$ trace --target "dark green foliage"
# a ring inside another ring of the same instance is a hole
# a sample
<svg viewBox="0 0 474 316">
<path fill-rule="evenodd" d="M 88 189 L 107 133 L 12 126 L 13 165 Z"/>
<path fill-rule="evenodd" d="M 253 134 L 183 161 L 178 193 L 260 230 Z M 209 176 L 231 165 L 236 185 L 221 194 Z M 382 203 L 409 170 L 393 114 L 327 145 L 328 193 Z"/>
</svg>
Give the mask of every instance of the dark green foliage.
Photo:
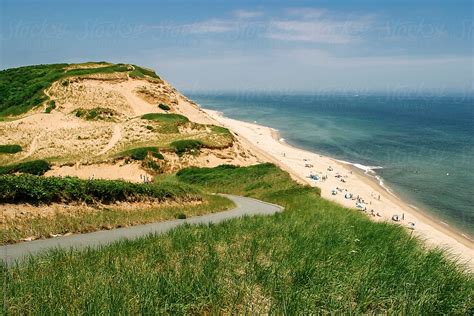
<svg viewBox="0 0 474 316">
<path fill-rule="evenodd" d="M 76 117 L 85 118 L 83 119 L 90 120 L 103 120 L 107 121 L 114 120 L 114 118 L 117 114 L 114 110 L 106 108 L 98 107 L 91 109 L 84 109 L 80 108 L 75 110 L 75 113 Z"/>
<path fill-rule="evenodd" d="M 48 161 L 42 160 L 35 160 L 19 163 L 14 165 L 0 166 L 0 175 L 16 173 L 25 173 L 35 175 L 43 175 L 46 171 L 50 170 L 50 165 Z"/>
<path fill-rule="evenodd" d="M 54 100 L 50 100 L 48 103 L 48 105 L 46 109 L 45 108 L 45 113 L 51 113 L 52 110 L 56 108 L 56 105 Z"/>
<path fill-rule="evenodd" d="M 119 154 L 119 157 L 129 157 L 135 160 L 143 160 L 150 154 L 154 157 L 158 159 L 164 159 L 163 155 L 160 153 L 158 148 L 156 147 L 138 147 L 140 148 L 136 148 L 125 151 Z"/>
<path fill-rule="evenodd" d="M 168 105 L 161 103 L 158 105 L 159 108 L 165 111 L 169 111 L 171 109 Z"/>
<path fill-rule="evenodd" d="M 104 73 L 123 72 L 129 70 L 128 66 L 121 64 L 95 68 L 64 70 L 69 64 L 52 64 L 50 65 L 40 65 L 30 66 L 8 69 L 0 71 L 0 115 L 17 115 L 25 112 L 34 107 L 43 103 L 47 98 L 43 91 L 49 87 L 52 83 L 62 78 L 66 78 L 70 76 L 88 75 L 98 73 Z"/>
<path fill-rule="evenodd" d="M 169 200 L 192 200 L 199 199 L 198 191 L 187 185 L 174 183 L 142 184 L 136 184 L 124 181 L 114 180 L 83 180 L 73 177 L 60 178 L 56 177 L 43 177 L 28 175 L 22 175 L 18 176 L 10 175 L 0 176 L 0 202 L 5 203 L 15 203 L 26 202 L 30 203 L 73 202 L 82 202 L 91 203 L 95 202 L 106 203 L 112 203 L 118 201 L 126 201 L 133 202 L 151 199 L 160 201 Z"/>
<path fill-rule="evenodd" d="M 198 153 L 201 148 L 203 147 L 203 143 L 201 141 L 197 140 L 179 140 L 172 142 L 170 145 L 171 149 L 172 147 L 176 153 L 181 156 L 182 155 L 186 153 Z"/>
<path fill-rule="evenodd" d="M 141 116 L 142 119 L 150 120 L 154 121 L 163 122 L 168 122 L 183 123 L 190 122 L 188 118 L 182 115 L 178 114 L 174 114 L 154 113 L 149 113 Z"/>
<path fill-rule="evenodd" d="M 176 213 L 176 218 L 179 219 L 186 219 L 186 215 L 183 213 L 178 213 L 177 215 Z"/>
<path fill-rule="evenodd" d="M 11 144 L 13 145 L 0 145 L 0 155 L 1 153 L 12 154 L 17 153 L 22 151 L 22 147 L 21 146 L 16 144 Z"/>
</svg>

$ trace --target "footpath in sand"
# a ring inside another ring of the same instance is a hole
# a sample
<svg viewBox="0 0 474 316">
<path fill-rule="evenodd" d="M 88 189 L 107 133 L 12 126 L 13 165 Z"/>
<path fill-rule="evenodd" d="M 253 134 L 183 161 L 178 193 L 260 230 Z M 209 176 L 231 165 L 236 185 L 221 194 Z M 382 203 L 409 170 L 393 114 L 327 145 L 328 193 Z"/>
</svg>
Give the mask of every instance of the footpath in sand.
<svg viewBox="0 0 474 316">
<path fill-rule="evenodd" d="M 261 160 L 273 162 L 291 174 L 294 180 L 321 188 L 321 196 L 344 206 L 364 212 L 372 219 L 376 221 L 388 221 L 404 226 L 425 241 L 430 246 L 437 246 L 445 249 L 456 258 L 467 264 L 474 271 L 474 245 L 473 241 L 422 213 L 392 194 L 381 186 L 376 181 L 353 166 L 342 163 L 334 159 L 290 146 L 279 138 L 277 131 L 268 127 L 227 118 L 215 111 L 205 110 L 210 117 L 237 134 L 243 144 L 250 146 Z M 399 216 L 399 221 L 393 221 L 393 215 Z"/>
</svg>

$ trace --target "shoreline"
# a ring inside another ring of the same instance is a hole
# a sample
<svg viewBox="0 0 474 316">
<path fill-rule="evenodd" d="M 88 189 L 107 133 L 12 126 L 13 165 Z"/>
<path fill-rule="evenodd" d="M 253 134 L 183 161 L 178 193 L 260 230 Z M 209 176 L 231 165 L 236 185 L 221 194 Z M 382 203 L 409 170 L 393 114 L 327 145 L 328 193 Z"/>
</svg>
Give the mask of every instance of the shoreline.
<svg viewBox="0 0 474 316">
<path fill-rule="evenodd" d="M 226 117 L 220 112 L 206 109 L 202 109 L 207 115 L 225 127 L 229 128 L 241 142 L 253 149 L 261 160 L 274 163 L 290 174 L 292 178 L 301 183 L 319 187 L 321 191 L 321 197 L 332 201 L 349 208 L 360 211 L 356 207 L 357 202 L 368 209 L 364 211 L 370 219 L 377 221 L 384 221 L 398 224 L 410 230 L 412 223 L 416 224 L 412 233 L 421 238 L 428 246 L 439 247 L 445 249 L 451 257 L 458 259 L 474 272 L 474 243 L 470 238 L 454 228 L 429 214 L 403 200 L 388 188 L 380 184 L 380 179 L 367 173 L 368 169 L 361 169 L 351 162 L 342 161 L 291 145 L 282 138 L 278 130 L 269 127 L 237 120 Z M 392 221 L 393 214 L 404 218 L 397 222 Z M 316 180 L 308 178 L 310 174 L 320 179 Z M 348 199 L 343 196 L 348 193 L 354 197 Z M 357 201 L 356 196 L 361 199 Z M 333 196 L 333 191 L 337 192 Z"/>
</svg>

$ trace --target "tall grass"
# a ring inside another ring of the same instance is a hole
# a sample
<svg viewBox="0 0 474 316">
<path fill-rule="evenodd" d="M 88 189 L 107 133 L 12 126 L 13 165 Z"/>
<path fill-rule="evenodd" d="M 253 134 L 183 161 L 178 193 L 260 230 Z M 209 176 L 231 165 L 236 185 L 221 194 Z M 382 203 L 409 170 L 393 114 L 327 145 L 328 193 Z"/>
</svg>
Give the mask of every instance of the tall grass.
<svg viewBox="0 0 474 316">
<path fill-rule="evenodd" d="M 88 208 L 83 206 L 77 205 L 68 208 L 66 212 L 58 212 L 50 216 L 24 217 L 20 217 L 8 218 L 3 221 L 3 226 L 0 231 L 0 244 L 5 244 L 14 243 L 26 238 L 47 238 L 54 234 L 79 233 L 84 233 L 99 230 L 130 226 L 154 222 L 158 222 L 178 218 L 189 217 L 227 210 L 235 205 L 230 200 L 220 196 L 212 195 L 202 195 L 202 201 L 198 203 L 170 204 L 171 203 L 157 204 L 132 204 L 125 207 L 118 205 L 112 205 L 102 206 L 98 209 Z"/>
<path fill-rule="evenodd" d="M 316 190 L 296 184 L 284 172 L 271 165 L 265 164 L 246 168 L 222 167 L 211 169 L 186 169 L 175 177 L 183 183 L 193 184 L 210 191 L 231 192 L 255 197 L 286 206 L 285 212 L 269 217 L 256 217 L 231 220 L 219 225 L 181 227 L 163 236 L 151 236 L 137 240 L 117 243 L 100 249 L 80 252 L 68 251 L 54 251 L 45 256 L 33 258 L 24 266 L 4 267 L 6 282 L 6 313 L 62 313 L 149 314 L 165 313 L 172 314 L 261 314 L 358 313 L 423 314 L 471 314 L 473 309 L 474 277 L 449 259 L 442 250 L 425 250 L 419 241 L 400 227 L 389 224 L 372 222 L 360 213 L 339 206 L 321 198 Z"/>
</svg>

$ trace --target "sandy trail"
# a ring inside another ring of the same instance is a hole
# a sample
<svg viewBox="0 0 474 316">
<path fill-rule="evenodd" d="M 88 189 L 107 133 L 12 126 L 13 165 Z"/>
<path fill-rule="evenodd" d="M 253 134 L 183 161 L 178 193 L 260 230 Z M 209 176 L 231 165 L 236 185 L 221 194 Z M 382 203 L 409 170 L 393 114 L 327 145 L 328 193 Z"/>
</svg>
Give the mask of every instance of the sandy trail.
<svg viewBox="0 0 474 316">
<path fill-rule="evenodd" d="M 28 151 L 24 157 L 22 158 L 25 159 L 33 155 L 35 152 L 37 148 L 38 144 L 38 139 L 42 136 L 40 135 L 36 135 L 32 141 L 29 147 Z"/>
<path fill-rule="evenodd" d="M 122 136 L 121 132 L 121 128 L 119 124 L 115 124 L 113 128 L 113 132 L 112 136 L 109 141 L 109 143 L 96 155 L 102 155 L 106 153 L 110 150 L 121 140 Z"/>
</svg>

